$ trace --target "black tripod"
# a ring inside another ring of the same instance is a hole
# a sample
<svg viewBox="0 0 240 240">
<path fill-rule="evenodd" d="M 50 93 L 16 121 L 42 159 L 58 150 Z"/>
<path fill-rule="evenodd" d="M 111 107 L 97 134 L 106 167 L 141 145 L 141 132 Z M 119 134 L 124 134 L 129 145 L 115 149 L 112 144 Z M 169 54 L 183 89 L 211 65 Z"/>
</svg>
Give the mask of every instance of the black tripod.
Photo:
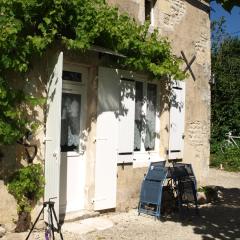
<svg viewBox="0 0 240 240">
<path fill-rule="evenodd" d="M 49 201 L 43 203 L 43 206 L 32 227 L 28 235 L 25 240 L 28 240 L 36 224 L 39 219 L 45 208 L 46 207 L 48 206 L 48 212 L 47 210 L 49 217 L 49 223 L 48 223 L 51 229 L 53 240 L 55 240 L 54 231 L 55 229 L 53 221 L 53 216 L 57 226 L 56 230 L 60 235 L 61 240 L 63 240 L 63 236 L 61 232 L 61 227 L 57 219 L 56 213 L 54 207 L 54 202 L 49 200 Z"/>
</svg>

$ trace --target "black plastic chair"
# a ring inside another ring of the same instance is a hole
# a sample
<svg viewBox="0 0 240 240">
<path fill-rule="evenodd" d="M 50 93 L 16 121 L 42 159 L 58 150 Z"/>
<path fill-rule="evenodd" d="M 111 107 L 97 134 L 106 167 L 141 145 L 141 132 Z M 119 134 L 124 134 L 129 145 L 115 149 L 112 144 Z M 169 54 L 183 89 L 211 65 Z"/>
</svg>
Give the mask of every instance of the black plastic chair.
<svg viewBox="0 0 240 240">
<path fill-rule="evenodd" d="M 154 216 L 159 219 L 161 214 L 161 209 L 162 191 L 164 183 L 166 179 L 167 173 L 167 169 L 163 166 L 158 166 L 160 165 L 154 163 L 153 165 L 150 164 L 147 175 L 145 176 L 141 187 L 140 198 L 138 208 L 138 214 L 142 213 Z"/>
<path fill-rule="evenodd" d="M 185 202 L 188 205 L 192 201 L 195 205 L 195 209 L 197 214 L 199 213 L 198 209 L 197 198 L 197 191 L 196 180 L 191 164 L 177 163 L 176 162 L 173 166 L 169 168 L 171 177 L 173 180 L 174 186 L 175 188 L 178 201 L 178 205 L 180 213 L 182 212 L 182 207 Z"/>
<path fill-rule="evenodd" d="M 183 166 L 186 170 L 188 174 L 188 177 L 192 179 L 194 182 L 196 190 L 197 190 L 197 183 L 195 175 L 191 164 L 186 163 L 182 163 L 176 162 L 177 163 L 173 163 L 173 166 L 179 167 L 177 166 Z"/>
</svg>

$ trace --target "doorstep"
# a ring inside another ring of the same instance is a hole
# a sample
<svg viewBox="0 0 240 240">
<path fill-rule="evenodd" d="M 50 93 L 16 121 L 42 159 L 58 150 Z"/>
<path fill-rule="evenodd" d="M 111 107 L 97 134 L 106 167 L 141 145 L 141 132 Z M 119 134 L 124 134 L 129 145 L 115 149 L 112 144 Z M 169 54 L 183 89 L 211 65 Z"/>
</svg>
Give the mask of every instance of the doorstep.
<svg viewBox="0 0 240 240">
<path fill-rule="evenodd" d="M 60 214 L 60 222 L 64 222 L 64 223 L 77 221 L 85 219 L 92 218 L 99 216 L 100 214 L 99 212 L 86 210 L 82 210 L 80 211 L 72 212 L 64 214 Z"/>
<path fill-rule="evenodd" d="M 80 235 L 85 234 L 96 231 L 104 231 L 102 230 L 108 229 L 114 226 L 114 222 L 109 219 L 105 217 L 93 217 L 95 218 L 90 218 L 78 221 L 72 222 L 64 223 L 61 228 L 63 235 L 68 232 L 69 233 Z"/>
</svg>

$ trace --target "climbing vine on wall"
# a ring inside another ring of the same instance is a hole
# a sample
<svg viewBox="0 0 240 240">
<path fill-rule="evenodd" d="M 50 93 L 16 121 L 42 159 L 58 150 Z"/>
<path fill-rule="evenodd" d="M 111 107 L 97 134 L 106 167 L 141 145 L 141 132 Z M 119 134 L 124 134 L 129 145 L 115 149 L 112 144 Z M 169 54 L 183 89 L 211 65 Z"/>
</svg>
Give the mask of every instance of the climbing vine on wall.
<svg viewBox="0 0 240 240">
<path fill-rule="evenodd" d="M 97 45 L 111 49 L 127 56 L 121 63 L 123 66 L 150 72 L 157 78 L 166 75 L 178 79 L 185 77 L 179 67 L 180 63 L 179 59 L 172 54 L 170 44 L 166 38 L 160 38 L 157 30 L 150 34 L 148 31 L 149 24 L 140 25 L 135 22 L 135 20 L 126 15 L 120 15 L 118 10 L 106 4 L 104 0 L 0 0 L 0 81 L 0 143 L 11 143 L 18 139 L 21 135 L 28 127 L 29 123 L 24 116 L 24 112 L 19 106 L 26 102 L 26 95 L 12 87 L 11 80 L 8 73 L 17 72 L 24 80 L 24 74 L 28 71 L 32 56 L 36 55 L 40 56 L 50 47 L 57 43 L 68 49 L 72 49 L 82 51 L 88 50 L 92 44 Z"/>
</svg>

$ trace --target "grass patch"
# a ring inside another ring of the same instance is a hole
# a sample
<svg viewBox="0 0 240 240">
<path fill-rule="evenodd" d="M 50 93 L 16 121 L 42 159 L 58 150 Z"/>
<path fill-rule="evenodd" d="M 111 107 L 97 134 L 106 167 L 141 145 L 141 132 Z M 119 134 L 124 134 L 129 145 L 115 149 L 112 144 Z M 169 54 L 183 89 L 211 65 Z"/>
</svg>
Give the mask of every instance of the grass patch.
<svg viewBox="0 0 240 240">
<path fill-rule="evenodd" d="M 210 161 L 210 166 L 219 168 L 222 164 L 223 169 L 229 171 L 236 171 L 234 172 L 240 171 L 240 148 L 234 147 L 229 147 L 224 150 L 224 153 L 219 149 L 211 154 Z"/>
</svg>

